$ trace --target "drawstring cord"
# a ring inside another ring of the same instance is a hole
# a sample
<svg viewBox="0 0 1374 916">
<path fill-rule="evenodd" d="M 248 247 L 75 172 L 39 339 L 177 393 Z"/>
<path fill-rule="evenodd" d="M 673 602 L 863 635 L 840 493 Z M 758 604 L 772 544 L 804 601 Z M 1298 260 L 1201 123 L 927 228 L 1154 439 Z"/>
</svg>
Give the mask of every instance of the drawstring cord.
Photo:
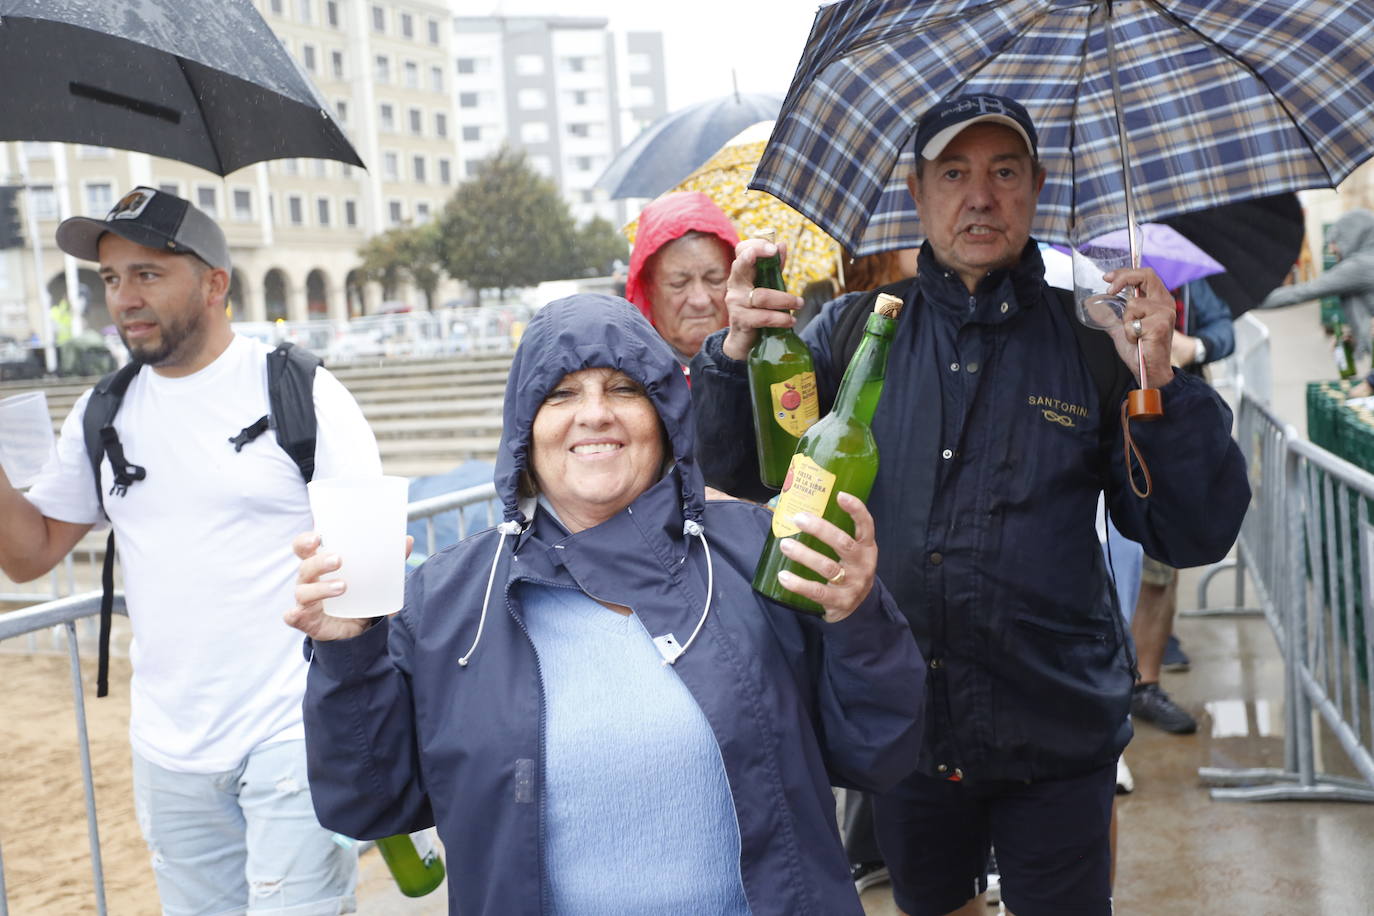
<svg viewBox="0 0 1374 916">
<path fill-rule="evenodd" d="M 490 598 L 505 539 L 509 536 L 518 535 L 521 529 L 520 523 L 515 521 L 506 521 L 497 526 L 501 536 L 493 558 L 476 635 L 467 653 L 458 659 L 458 665 L 466 668 L 481 639 L 487 615 Z"/>
<path fill-rule="evenodd" d="M 713 567 L 709 544 L 704 532 L 704 528 L 699 521 L 688 519 L 684 524 L 684 535 L 699 537 L 705 551 L 707 574 L 707 598 L 701 615 L 688 640 L 673 654 L 664 658 L 662 665 L 667 666 L 673 665 L 688 650 L 700 633 L 709 614 L 714 590 Z M 684 554 L 683 560 L 685 564 L 687 554 Z"/>
</svg>

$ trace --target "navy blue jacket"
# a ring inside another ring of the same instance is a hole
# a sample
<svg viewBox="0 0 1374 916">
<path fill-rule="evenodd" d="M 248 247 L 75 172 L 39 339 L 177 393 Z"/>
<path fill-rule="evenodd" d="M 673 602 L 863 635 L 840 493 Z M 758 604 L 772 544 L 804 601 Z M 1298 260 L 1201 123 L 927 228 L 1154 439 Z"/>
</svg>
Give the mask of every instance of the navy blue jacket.
<svg viewBox="0 0 1374 916">
<path fill-rule="evenodd" d="M 900 319 L 873 430 L 882 458 L 870 502 L 876 525 L 880 575 L 907 616 L 930 667 L 921 773 L 968 779 L 1036 779 L 1075 775 L 1112 761 L 1131 737 L 1127 716 L 1135 666 L 1094 528 L 1097 495 L 1105 488 L 1115 525 L 1159 560 L 1181 568 L 1216 561 L 1228 553 L 1248 504 L 1249 490 L 1241 454 L 1230 437 L 1231 411 L 1207 384 L 1179 372 L 1162 390 L 1165 419 L 1131 426 L 1153 475 L 1154 494 L 1144 501 L 1133 495 L 1125 475 L 1117 399 L 1105 415 L 1069 316 L 1043 281 L 1043 265 L 1033 240 L 1014 268 L 989 274 L 971 297 L 958 275 L 937 263 L 927 244 Z M 723 355 L 721 331 L 709 339 L 691 366 L 702 469 L 708 484 L 738 495 L 758 492 L 758 480 L 744 364 Z M 834 396 L 841 373 L 831 359 L 831 335 L 846 299 L 829 304 L 802 335 L 812 350 L 823 401 Z"/>
<path fill-rule="evenodd" d="M 718 742 L 740 826 L 743 887 L 753 914 L 862 914 L 835 825 L 831 783 L 878 789 L 893 785 L 914 767 L 922 726 L 924 665 L 904 618 L 880 585 L 847 620 L 830 625 L 761 599 L 749 585 L 769 520 L 765 509 L 739 501 L 706 501 L 695 463 L 689 393 L 680 366 L 646 320 L 628 302 L 601 296 L 579 296 L 547 305 L 529 324 L 510 374 L 497 479 L 507 522 L 435 554 L 409 576 L 404 609 L 351 640 L 315 644 L 304 706 L 312 794 L 322 825 L 353 837 L 373 838 L 437 824 L 448 854 L 450 913 L 538 915 L 547 912 L 543 896 L 543 696 L 538 657 L 521 621 L 520 581 L 570 588 L 634 609 L 650 634 L 684 644 L 704 615 L 709 565 L 715 587 L 701 633 L 673 665 L 703 712 Z M 569 371 L 610 365 L 643 383 L 659 413 L 677 463 L 626 510 L 598 526 L 570 535 L 548 513 L 516 495 L 530 446 L 530 425 L 547 391 Z M 606 868 L 635 868 L 648 880 L 668 863 L 604 863 Z M 483 597 L 493 567 L 496 575 L 489 603 Z M 705 537 L 684 533 L 700 523 Z"/>
</svg>

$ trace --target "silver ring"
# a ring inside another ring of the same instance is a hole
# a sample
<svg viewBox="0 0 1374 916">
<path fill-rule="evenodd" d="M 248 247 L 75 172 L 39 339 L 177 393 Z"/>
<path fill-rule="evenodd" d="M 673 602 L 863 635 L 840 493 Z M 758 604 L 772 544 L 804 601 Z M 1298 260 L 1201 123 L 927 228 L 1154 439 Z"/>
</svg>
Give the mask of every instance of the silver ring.
<svg viewBox="0 0 1374 916">
<path fill-rule="evenodd" d="M 1143 337 L 1143 329 L 1141 320 L 1137 318 L 1132 321 L 1131 327 L 1134 334 L 1137 339 Z"/>
</svg>

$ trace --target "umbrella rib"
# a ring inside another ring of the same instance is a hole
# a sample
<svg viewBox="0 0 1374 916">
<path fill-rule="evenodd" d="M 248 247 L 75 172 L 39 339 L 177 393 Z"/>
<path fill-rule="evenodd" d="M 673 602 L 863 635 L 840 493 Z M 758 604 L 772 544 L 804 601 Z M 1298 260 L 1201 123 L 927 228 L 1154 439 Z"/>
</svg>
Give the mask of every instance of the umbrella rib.
<svg viewBox="0 0 1374 916">
<path fill-rule="evenodd" d="M 1337 183 L 1334 179 L 1324 159 L 1318 152 L 1306 132 L 1300 125 L 1289 105 L 1273 89 L 1254 67 L 1246 61 L 1166 8 L 1157 0 L 1146 0 L 1146 4 L 1156 10 L 1161 16 L 1170 21 L 1178 28 L 1189 33 L 1248 71 L 1285 113 L 1293 127 L 1327 178 L 1328 186 L 1335 187 Z"/>
<path fill-rule="evenodd" d="M 200 121 L 208 126 L 210 122 L 207 112 L 202 103 L 201 95 L 197 87 L 192 81 L 186 66 L 186 58 L 179 55 L 174 55 L 177 66 L 185 79 L 200 116 Z M 227 173 L 224 161 L 217 144 L 214 142 L 212 133 L 207 129 L 206 133 L 207 141 L 216 164 L 215 173 L 224 178 Z"/>
</svg>

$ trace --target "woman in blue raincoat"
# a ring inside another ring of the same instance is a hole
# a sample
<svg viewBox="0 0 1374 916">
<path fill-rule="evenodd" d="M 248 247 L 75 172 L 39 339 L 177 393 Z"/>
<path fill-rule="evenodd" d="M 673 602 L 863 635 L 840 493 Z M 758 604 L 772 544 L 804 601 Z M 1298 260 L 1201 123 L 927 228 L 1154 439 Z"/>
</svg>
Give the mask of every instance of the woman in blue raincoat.
<svg viewBox="0 0 1374 916">
<path fill-rule="evenodd" d="M 817 518 L 801 525 L 838 549 L 839 564 L 816 554 L 800 558 L 834 583 L 790 582 L 828 610 L 824 620 L 802 616 L 753 593 L 749 584 L 770 518 L 765 508 L 739 501 L 706 501 L 696 465 L 688 386 L 671 351 L 634 306 L 610 296 L 580 295 L 550 303 L 531 320 L 511 368 L 496 479 L 505 521 L 431 557 L 408 578 L 404 608 L 392 617 L 363 621 L 324 617 L 320 603 L 339 587 L 318 577 L 340 565 L 307 534 L 295 544 L 304 561 L 290 622 L 312 638 L 305 716 L 312 791 L 322 825 L 351 837 L 372 838 L 437 826 L 448 855 L 450 912 L 469 914 L 862 914 L 836 827 L 831 784 L 881 790 L 906 775 L 917 759 L 924 695 L 923 661 L 904 620 L 874 576 L 876 553 L 868 510 L 852 497 L 845 506 L 857 523 L 853 539 Z"/>
</svg>

